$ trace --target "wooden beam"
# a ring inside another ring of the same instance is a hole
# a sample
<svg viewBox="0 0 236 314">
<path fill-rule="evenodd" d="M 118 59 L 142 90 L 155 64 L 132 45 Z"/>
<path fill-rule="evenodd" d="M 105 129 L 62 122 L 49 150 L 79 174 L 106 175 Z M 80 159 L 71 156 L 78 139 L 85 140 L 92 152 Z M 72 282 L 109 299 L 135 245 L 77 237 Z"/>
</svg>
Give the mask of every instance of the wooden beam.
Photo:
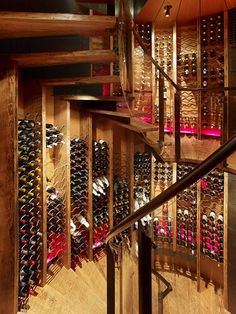
<svg viewBox="0 0 236 314">
<path fill-rule="evenodd" d="M 31 37 L 65 35 L 73 34 L 94 35 L 99 33 L 103 33 L 106 29 L 110 29 L 115 28 L 116 22 L 116 18 L 112 16 L 84 15 L 52 13 L 41 13 L 19 12 L 0 12 L 0 38 L 8 38 Z"/>
<path fill-rule="evenodd" d="M 145 314 L 152 313 L 152 281 L 151 272 L 152 268 L 151 263 L 151 254 L 152 246 L 151 239 L 144 233 L 141 221 L 139 221 L 138 224 L 138 275 L 139 281 L 138 279 L 139 302 L 139 314 Z"/>
<path fill-rule="evenodd" d="M 75 85 L 78 84 L 99 84 L 118 83 L 121 81 L 120 80 L 119 76 L 114 75 L 109 75 L 105 76 L 99 76 L 79 77 L 73 77 L 63 78 L 49 79 L 43 80 L 41 81 L 42 85 L 53 86 Z"/>
<path fill-rule="evenodd" d="M 95 51 L 86 50 L 82 51 L 74 51 L 68 52 L 64 51 L 56 52 L 29 53 L 25 54 L 12 54 L 11 56 L 12 60 L 17 61 L 20 67 L 28 68 L 29 67 L 44 67 L 49 66 L 69 64 L 82 63 L 106 63 L 113 62 L 117 60 L 117 56 L 114 51 L 108 50 L 97 50 Z"/>
<path fill-rule="evenodd" d="M 0 281 L 1 285 L 0 294 L 0 313 L 9 314 L 17 313 L 17 302 L 18 298 L 17 294 L 18 280 L 18 217 L 17 200 L 18 194 L 17 155 L 17 119 L 18 87 L 18 76 L 16 64 L 7 60 L 0 60 L 0 91 L 1 95 L 0 104 L 0 117 L 1 121 L 0 138 L 0 188 L 0 248 Z"/>
</svg>

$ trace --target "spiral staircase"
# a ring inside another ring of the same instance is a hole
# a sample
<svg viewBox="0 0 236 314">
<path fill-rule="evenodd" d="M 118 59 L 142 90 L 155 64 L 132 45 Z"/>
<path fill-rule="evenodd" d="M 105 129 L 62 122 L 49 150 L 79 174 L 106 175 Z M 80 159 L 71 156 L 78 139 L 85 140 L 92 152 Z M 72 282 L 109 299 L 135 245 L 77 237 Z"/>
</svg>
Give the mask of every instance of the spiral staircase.
<svg viewBox="0 0 236 314">
<path fill-rule="evenodd" d="M 113 34 L 116 27 L 116 18 L 112 16 L 94 15 L 65 14 L 37 13 L 6 13 L 0 12 L 0 37 L 6 41 L 7 52 L 12 60 L 17 62 L 23 70 L 25 78 L 32 78 L 44 85 L 53 87 L 61 86 L 55 91 L 67 100 L 80 102 L 80 106 L 93 114 L 101 115 L 113 120 L 117 125 L 139 134 L 141 138 L 158 158 L 163 159 L 160 155 L 161 148 L 150 132 L 156 132 L 157 128 L 138 119 L 147 112 L 138 112 L 127 109 L 134 99 L 132 95 L 120 96 L 112 96 L 104 95 L 102 86 L 120 83 L 120 77 L 109 73 L 105 75 L 91 75 L 90 68 L 91 64 L 102 63 L 110 64 L 117 61 L 118 57 L 113 51 L 108 38 Z M 149 264 L 147 267 L 150 274 L 152 290 L 151 296 L 149 291 L 139 294 L 139 285 L 145 285 L 145 278 L 142 278 L 143 282 L 139 282 L 138 276 L 139 260 L 141 256 L 141 246 L 138 255 L 135 244 L 131 249 L 125 246 L 122 250 L 122 259 L 115 262 L 109 244 L 115 236 L 156 208 L 198 179 L 214 167 L 235 149 L 235 138 L 230 141 L 209 159 L 200 164 L 194 172 L 172 186 L 114 228 L 108 238 L 107 243 L 108 254 L 95 261 L 83 261 L 81 265 L 74 270 L 66 268 L 59 264 L 49 271 L 48 283 L 43 287 L 37 287 L 34 295 L 30 296 L 28 314 L 50 313 L 54 314 L 89 314 L 120 313 L 126 314 L 149 313 L 142 309 L 142 297 L 149 293 L 151 300 L 152 313 L 156 313 L 161 303 L 168 304 L 168 309 L 179 308 L 175 313 L 181 313 L 185 311 L 192 314 L 197 312 L 185 308 L 184 300 L 191 297 L 193 303 L 198 305 L 199 313 L 207 313 L 208 305 L 203 297 L 195 292 L 191 295 L 194 283 L 186 277 L 186 290 L 172 291 L 164 301 L 163 288 L 163 282 L 168 286 L 168 282 L 153 272 Z M 224 308 L 220 297 L 215 295 L 213 287 L 207 291 L 210 301 L 215 303 L 215 313 L 228 313 Z M 43 36 L 56 36 L 52 46 L 42 39 L 42 47 L 32 52 L 30 48 L 34 40 Z M 89 49 L 81 49 L 75 42 L 78 34 L 92 39 Z M 17 51 L 17 37 L 25 37 L 24 47 L 23 51 Z M 73 64 L 81 64 L 82 76 L 74 75 Z M 93 90 L 92 86 L 99 86 L 101 94 L 87 93 L 88 89 Z M 177 275 L 168 274 L 166 278 L 171 282 L 177 280 Z M 88 14 L 87 8 L 82 5 L 82 1 L 78 1 L 81 12 Z M 82 91 L 78 94 L 73 94 L 79 82 Z M 10 46 L 8 40 L 15 37 L 15 47 Z M 144 250 L 144 254 L 152 255 L 151 248 L 148 252 Z M 45 44 L 48 51 L 40 51 Z M 70 49 L 66 48 L 68 41 L 70 41 Z M 100 36 L 100 41 L 95 40 L 95 36 Z M 122 109 L 119 105 L 120 103 L 126 104 Z M 50 73 L 55 69 L 55 77 Z M 34 26 L 29 30 L 29 24 Z M 89 63 L 88 67 L 82 66 Z M 15 29 L 11 27 L 15 23 Z M 145 137 L 148 131 L 149 137 Z M 52 68 L 44 69 L 46 66 Z M 108 1 L 109 6 L 112 1 Z M 38 70 L 42 67 L 42 71 Z"/>
</svg>

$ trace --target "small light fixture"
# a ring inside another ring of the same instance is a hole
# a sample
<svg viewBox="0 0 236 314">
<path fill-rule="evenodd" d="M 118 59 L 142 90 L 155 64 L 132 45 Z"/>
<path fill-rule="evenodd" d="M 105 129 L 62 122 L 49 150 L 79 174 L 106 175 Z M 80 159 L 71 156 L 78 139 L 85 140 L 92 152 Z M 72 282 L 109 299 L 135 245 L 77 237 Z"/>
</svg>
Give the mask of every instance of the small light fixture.
<svg viewBox="0 0 236 314">
<path fill-rule="evenodd" d="M 172 5 L 166 5 L 164 8 L 165 13 L 165 17 L 169 17 L 170 15 L 170 11 L 172 7 Z"/>
</svg>

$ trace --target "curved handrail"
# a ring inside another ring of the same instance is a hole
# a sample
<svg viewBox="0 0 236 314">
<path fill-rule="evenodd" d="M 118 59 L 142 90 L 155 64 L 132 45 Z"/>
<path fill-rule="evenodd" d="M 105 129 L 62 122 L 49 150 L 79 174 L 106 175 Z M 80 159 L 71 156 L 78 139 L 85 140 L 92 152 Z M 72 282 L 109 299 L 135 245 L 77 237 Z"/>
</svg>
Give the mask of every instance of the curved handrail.
<svg viewBox="0 0 236 314">
<path fill-rule="evenodd" d="M 150 213 L 175 196 L 205 175 L 220 163 L 222 162 L 230 155 L 236 150 L 236 135 L 234 135 L 214 152 L 208 157 L 194 168 L 193 171 L 186 175 L 180 180 L 173 184 L 168 188 L 149 202 L 143 206 L 135 212 L 126 218 L 120 223 L 113 228 L 108 235 L 106 239 L 106 243 L 108 243 L 116 236 L 126 229 L 132 226 L 134 223 Z"/>
<path fill-rule="evenodd" d="M 183 87 L 177 83 L 174 82 L 158 63 L 151 55 L 143 43 L 142 39 L 141 38 L 136 30 L 132 25 L 133 21 L 131 15 L 131 14 L 127 6 L 127 1 L 125 0 L 121 0 L 122 5 L 126 16 L 128 20 L 128 25 L 130 29 L 131 29 L 133 33 L 135 38 L 143 50 L 145 54 L 150 60 L 155 67 L 163 76 L 176 90 L 177 91 L 206 91 L 214 90 L 215 91 L 223 91 L 236 90 L 236 86 L 231 86 L 225 87 L 227 86 L 221 87 L 206 87 L 208 88 L 200 87 Z"/>
</svg>

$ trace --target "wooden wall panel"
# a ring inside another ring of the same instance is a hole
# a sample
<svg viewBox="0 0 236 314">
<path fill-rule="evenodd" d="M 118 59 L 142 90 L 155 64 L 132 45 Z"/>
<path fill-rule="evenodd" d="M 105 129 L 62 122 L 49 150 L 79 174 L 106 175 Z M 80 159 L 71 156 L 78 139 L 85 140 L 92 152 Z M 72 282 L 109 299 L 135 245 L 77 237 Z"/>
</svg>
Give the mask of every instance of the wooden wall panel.
<svg viewBox="0 0 236 314">
<path fill-rule="evenodd" d="M 225 275 L 227 279 L 228 293 L 228 308 L 231 313 L 234 314 L 236 313 L 236 253 L 235 255 L 236 247 L 236 175 L 232 174 L 228 174 L 228 215 L 227 219 L 228 225 L 227 236 L 227 240 L 228 245 L 227 250 L 227 255 L 226 259 L 228 271 Z"/>
<path fill-rule="evenodd" d="M 121 313 L 126 314 L 137 314 L 139 313 L 138 308 L 139 301 L 138 292 L 138 269 L 137 258 L 135 255 L 135 248 L 134 246 L 132 250 L 133 254 L 131 254 L 128 250 L 124 248 L 123 250 L 121 267 L 122 271 L 121 286 L 122 291 L 121 300 Z"/>
<path fill-rule="evenodd" d="M 222 290 L 215 291 L 214 287 L 210 282 L 206 287 L 205 282 L 201 281 L 201 293 L 197 292 L 197 281 L 194 281 L 189 278 L 182 276 L 178 274 L 174 273 L 160 272 L 171 284 L 174 290 L 164 299 L 164 314 L 180 314 L 184 313 L 193 314 L 199 313 L 200 314 L 216 314 L 214 313 L 223 314 L 230 313 L 224 309 L 223 300 Z M 165 286 L 161 284 L 161 289 L 164 290 Z"/>
<path fill-rule="evenodd" d="M 67 268 L 71 268 L 71 246 L 70 241 L 71 237 L 70 230 L 70 210 L 71 212 L 70 203 L 70 103 L 59 98 L 55 96 L 54 108 L 55 112 L 55 116 L 54 120 L 56 125 L 63 126 L 62 133 L 63 131 L 64 136 L 63 136 L 65 144 L 59 146 L 56 152 L 57 156 L 54 162 L 55 168 L 57 170 L 58 174 L 63 182 L 62 184 L 58 183 L 60 187 L 65 194 L 65 211 L 66 209 L 65 218 L 66 224 L 65 228 L 66 236 L 65 234 L 66 244 L 65 253 L 63 257 L 63 265 Z"/>
<path fill-rule="evenodd" d="M 0 225 L 0 282 L 1 286 L 0 291 L 0 313 L 9 314 L 13 314 L 17 312 L 18 263 L 18 227 L 17 202 L 18 190 L 17 186 L 18 178 L 16 168 L 17 170 L 17 124 L 18 80 L 18 76 L 16 64 L 2 59 L 0 62 L 0 117 L 1 121 L 0 138 Z"/>
</svg>

